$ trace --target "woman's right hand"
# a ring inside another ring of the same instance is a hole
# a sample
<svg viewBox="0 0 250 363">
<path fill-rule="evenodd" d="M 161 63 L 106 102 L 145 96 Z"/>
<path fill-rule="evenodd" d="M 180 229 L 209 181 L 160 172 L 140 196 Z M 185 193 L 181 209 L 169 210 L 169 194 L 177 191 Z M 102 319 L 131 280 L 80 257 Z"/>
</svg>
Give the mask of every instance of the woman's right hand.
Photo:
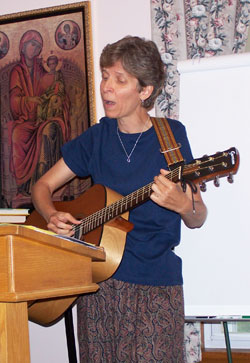
<svg viewBox="0 0 250 363">
<path fill-rule="evenodd" d="M 81 222 L 73 217 L 70 213 L 69 213 L 57 211 L 50 215 L 47 226 L 49 230 L 61 235 L 72 236 L 74 235 L 74 231 L 72 225 L 73 224 L 80 224 Z"/>
</svg>

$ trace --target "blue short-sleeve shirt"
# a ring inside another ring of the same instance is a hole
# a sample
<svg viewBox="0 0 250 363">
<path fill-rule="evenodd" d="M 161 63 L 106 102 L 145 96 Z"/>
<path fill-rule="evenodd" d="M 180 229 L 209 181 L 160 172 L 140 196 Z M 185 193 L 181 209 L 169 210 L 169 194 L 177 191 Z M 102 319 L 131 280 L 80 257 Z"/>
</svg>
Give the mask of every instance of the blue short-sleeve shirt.
<svg viewBox="0 0 250 363">
<path fill-rule="evenodd" d="M 117 134 L 117 120 L 105 117 L 78 137 L 64 145 L 62 149 L 63 158 L 68 167 L 77 175 L 81 177 L 91 175 L 93 182 L 104 185 L 124 196 L 152 182 L 154 177 L 159 174 L 161 168 L 168 169 L 164 155 L 160 153 L 160 145 L 153 126 L 142 134 L 131 156 L 131 163 L 127 162 L 127 158 Z M 172 249 L 179 244 L 180 240 L 181 219 L 179 214 L 159 206 L 152 201 L 149 200 L 130 211 L 129 219 L 134 225 L 133 230 L 127 234 L 125 249 L 121 263 L 112 278 L 139 284 L 165 286 L 182 284 L 182 262 Z M 181 144 L 181 152 L 187 164 L 193 159 L 185 128 L 179 121 L 168 119 L 170 125 L 177 142 Z M 140 134 L 127 134 L 118 132 L 129 155 L 137 139 Z"/>
</svg>

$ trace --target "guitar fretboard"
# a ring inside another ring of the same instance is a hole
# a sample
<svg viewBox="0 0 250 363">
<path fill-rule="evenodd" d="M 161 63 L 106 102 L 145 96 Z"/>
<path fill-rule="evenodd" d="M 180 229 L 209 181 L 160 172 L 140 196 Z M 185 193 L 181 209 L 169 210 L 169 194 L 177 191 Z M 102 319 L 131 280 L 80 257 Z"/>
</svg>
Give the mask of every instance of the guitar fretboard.
<svg viewBox="0 0 250 363">
<path fill-rule="evenodd" d="M 149 199 L 151 193 L 152 183 L 151 183 L 113 203 L 106 207 L 101 209 L 87 217 L 83 219 L 81 225 L 75 225 L 75 234 L 76 238 L 81 238 L 81 236 L 86 234 L 111 220 L 120 215 L 124 213 Z"/>
<path fill-rule="evenodd" d="M 120 215 L 128 211 L 142 203 L 148 200 L 152 191 L 152 186 L 153 182 L 151 182 L 117 201 L 105 207 L 90 215 L 83 219 L 81 224 L 77 225 L 74 225 L 75 237 L 80 239 L 84 235 L 88 233 L 111 220 Z M 179 174 L 180 167 L 179 167 L 165 176 L 167 179 L 174 181 Z"/>
</svg>

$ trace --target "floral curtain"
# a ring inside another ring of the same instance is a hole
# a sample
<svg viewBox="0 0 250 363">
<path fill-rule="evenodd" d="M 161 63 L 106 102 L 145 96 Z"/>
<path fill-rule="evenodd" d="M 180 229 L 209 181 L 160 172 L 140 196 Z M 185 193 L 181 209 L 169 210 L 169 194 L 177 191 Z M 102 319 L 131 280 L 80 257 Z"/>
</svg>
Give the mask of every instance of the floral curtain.
<svg viewBox="0 0 250 363">
<path fill-rule="evenodd" d="M 250 0 L 151 0 L 152 38 L 157 44 L 162 55 L 162 58 L 166 66 L 166 79 L 164 88 L 156 103 L 156 112 L 158 116 L 163 115 L 178 119 L 179 93 L 179 76 L 176 67 L 178 60 L 190 59 L 200 57 L 207 57 L 244 52 L 248 34 L 250 5 Z"/>
<path fill-rule="evenodd" d="M 166 67 L 166 78 L 164 88 L 156 102 L 156 114 L 159 116 L 165 116 L 178 119 L 179 114 L 178 110 L 179 106 L 179 75 L 177 69 L 177 61 L 202 57 L 209 57 L 244 52 L 248 35 L 250 4 L 250 0 L 151 0 L 151 12 L 152 38 L 157 44 Z M 201 362 L 200 325 L 189 323 L 185 325 L 185 342 L 187 361 L 189 363 Z"/>
</svg>

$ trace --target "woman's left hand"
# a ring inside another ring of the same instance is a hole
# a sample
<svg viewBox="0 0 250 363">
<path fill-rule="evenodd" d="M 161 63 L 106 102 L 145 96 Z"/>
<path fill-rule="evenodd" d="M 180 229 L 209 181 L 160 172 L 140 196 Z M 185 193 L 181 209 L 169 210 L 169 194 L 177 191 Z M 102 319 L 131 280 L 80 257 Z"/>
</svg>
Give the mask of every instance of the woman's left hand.
<svg viewBox="0 0 250 363">
<path fill-rule="evenodd" d="M 180 183 L 175 183 L 165 177 L 170 172 L 162 168 L 159 175 L 154 177 L 154 182 L 152 186 L 153 193 L 151 195 L 151 199 L 156 203 L 161 206 L 174 211 L 180 213 L 183 208 L 185 204 L 189 203 L 189 199 L 182 189 Z"/>
<path fill-rule="evenodd" d="M 180 182 L 176 183 L 170 180 L 165 176 L 169 173 L 166 169 L 161 169 L 159 175 L 154 178 L 154 182 L 152 186 L 152 193 L 150 197 L 153 201 L 159 205 L 175 212 L 179 213 L 186 226 L 190 228 L 198 228 L 202 226 L 206 219 L 207 213 L 207 209 L 201 197 L 199 185 L 197 185 L 197 191 L 193 193 L 189 185 L 186 185 L 186 189 L 184 193 Z"/>
</svg>

